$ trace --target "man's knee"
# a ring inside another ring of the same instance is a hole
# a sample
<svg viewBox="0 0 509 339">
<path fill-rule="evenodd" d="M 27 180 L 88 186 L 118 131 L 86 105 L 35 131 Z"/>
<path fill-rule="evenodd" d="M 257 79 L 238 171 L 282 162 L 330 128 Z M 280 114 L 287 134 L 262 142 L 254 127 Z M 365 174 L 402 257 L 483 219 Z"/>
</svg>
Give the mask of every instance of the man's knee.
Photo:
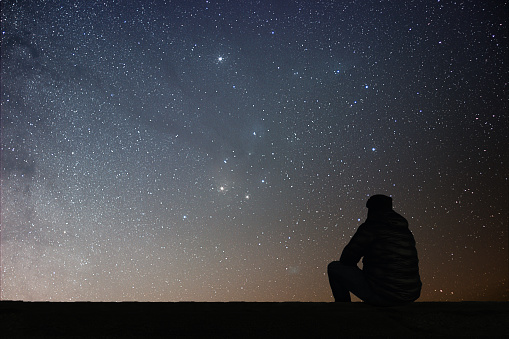
<svg viewBox="0 0 509 339">
<path fill-rule="evenodd" d="M 349 280 L 356 279 L 354 280 L 363 279 L 363 274 L 361 269 L 357 266 L 352 266 L 346 265 L 338 261 L 334 261 L 330 263 L 327 268 L 328 276 L 332 275 L 338 278 L 345 278 Z"/>
<path fill-rule="evenodd" d="M 330 263 L 329 262 L 327 269 L 328 273 L 335 272 L 339 271 L 343 265 L 338 261 L 334 261 Z"/>
</svg>

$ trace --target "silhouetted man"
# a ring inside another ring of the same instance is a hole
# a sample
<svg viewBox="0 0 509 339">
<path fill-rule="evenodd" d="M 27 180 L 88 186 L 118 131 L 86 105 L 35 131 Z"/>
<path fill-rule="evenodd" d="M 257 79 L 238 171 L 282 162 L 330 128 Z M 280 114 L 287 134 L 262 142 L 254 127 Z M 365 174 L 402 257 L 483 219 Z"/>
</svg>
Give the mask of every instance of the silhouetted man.
<svg viewBox="0 0 509 339">
<path fill-rule="evenodd" d="M 336 302 L 351 302 L 350 291 L 365 302 L 376 305 L 385 306 L 395 305 L 412 302 L 419 298 L 422 284 L 419 273 L 417 252 L 413 235 L 409 229 L 407 220 L 392 209 L 392 198 L 384 195 L 374 195 L 367 200 L 368 215 L 366 221 L 362 224 L 344 249 L 339 261 L 331 262 L 328 266 L 328 274 L 332 292 Z M 363 270 L 356 265 L 363 257 Z"/>
</svg>

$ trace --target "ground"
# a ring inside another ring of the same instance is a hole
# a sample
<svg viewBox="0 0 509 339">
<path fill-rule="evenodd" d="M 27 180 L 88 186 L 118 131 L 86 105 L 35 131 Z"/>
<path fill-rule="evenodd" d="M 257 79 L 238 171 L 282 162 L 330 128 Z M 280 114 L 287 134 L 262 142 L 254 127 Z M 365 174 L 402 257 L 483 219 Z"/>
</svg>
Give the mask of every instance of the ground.
<svg viewBox="0 0 509 339">
<path fill-rule="evenodd" d="M 191 302 L 167 303 L 143 303 L 133 302 L 111 303 L 91 303 L 87 302 L 65 303 L 0 301 L 0 318 L 2 338 L 23 337 L 87 337 L 106 338 L 164 337 L 169 338 L 192 337 L 279 337 L 301 336 L 312 337 L 392 336 L 411 337 L 456 336 L 498 336 L 506 338 L 509 334 L 509 302 L 468 302 L 454 303 L 420 302 L 398 307 L 373 307 L 363 303 L 338 304 L 334 303 L 254 303 L 248 302 L 211 303 Z"/>
</svg>

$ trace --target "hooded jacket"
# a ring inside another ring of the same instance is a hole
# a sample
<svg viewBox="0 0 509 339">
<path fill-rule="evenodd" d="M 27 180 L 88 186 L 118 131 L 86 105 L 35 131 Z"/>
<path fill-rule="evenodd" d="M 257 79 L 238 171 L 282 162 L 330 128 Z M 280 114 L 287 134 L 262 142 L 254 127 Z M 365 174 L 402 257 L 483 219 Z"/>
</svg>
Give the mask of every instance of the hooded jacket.
<svg viewBox="0 0 509 339">
<path fill-rule="evenodd" d="M 412 302 L 419 298 L 422 285 L 419 273 L 417 252 L 413 235 L 409 229 L 407 220 L 391 209 L 382 211 L 377 211 L 369 209 L 366 221 L 359 228 L 343 251 L 340 260 L 343 264 L 354 266 L 363 258 L 363 271 L 374 292 L 396 302 Z"/>
</svg>

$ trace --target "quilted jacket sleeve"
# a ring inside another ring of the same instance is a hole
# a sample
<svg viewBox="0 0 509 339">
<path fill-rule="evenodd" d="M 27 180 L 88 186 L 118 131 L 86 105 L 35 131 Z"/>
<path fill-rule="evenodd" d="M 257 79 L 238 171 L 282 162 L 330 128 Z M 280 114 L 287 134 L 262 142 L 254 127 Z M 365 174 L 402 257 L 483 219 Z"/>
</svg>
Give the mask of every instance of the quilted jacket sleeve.
<svg viewBox="0 0 509 339">
<path fill-rule="evenodd" d="M 350 241 L 344 249 L 340 258 L 340 262 L 346 265 L 355 266 L 366 253 L 370 247 L 374 239 L 374 234 L 370 229 L 369 224 L 365 223 L 358 227 L 358 229 Z"/>
</svg>

